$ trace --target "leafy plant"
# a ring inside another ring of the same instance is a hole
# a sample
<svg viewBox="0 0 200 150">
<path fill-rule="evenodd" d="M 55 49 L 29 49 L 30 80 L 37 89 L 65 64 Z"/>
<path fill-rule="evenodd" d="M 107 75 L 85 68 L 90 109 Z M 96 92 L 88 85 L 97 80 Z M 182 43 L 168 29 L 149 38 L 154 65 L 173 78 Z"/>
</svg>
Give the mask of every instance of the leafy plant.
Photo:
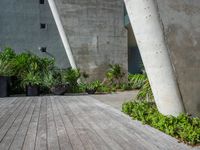
<svg viewBox="0 0 200 150">
<path fill-rule="evenodd" d="M 148 79 L 146 79 L 144 84 L 140 90 L 136 98 L 136 99 L 141 100 L 147 99 L 148 100 L 153 100 L 154 98 L 150 84 Z"/>
<path fill-rule="evenodd" d="M 134 89 L 138 89 L 142 88 L 142 87 L 145 83 L 147 79 L 148 81 L 146 74 L 129 74 L 128 77 L 128 81 L 132 88 Z"/>
<path fill-rule="evenodd" d="M 26 75 L 27 76 L 24 76 L 21 83 L 23 87 L 29 86 L 33 86 L 37 85 L 38 86 L 42 84 L 42 81 L 41 74 L 37 73 L 36 74 L 32 72 L 28 72 Z"/>
<path fill-rule="evenodd" d="M 130 116 L 134 119 L 141 121 L 143 122 L 141 123 L 147 124 L 160 130 L 180 140 L 188 144 L 192 145 L 199 144 L 200 142 L 200 119 L 198 118 L 193 118 L 188 115 L 184 114 L 181 114 L 177 117 L 169 116 L 165 116 L 160 113 L 157 108 L 155 104 L 156 103 L 144 101 L 131 101 L 123 104 L 122 109 L 122 111 Z"/>
<path fill-rule="evenodd" d="M 147 76 L 145 72 L 144 74 L 130 74 L 128 77 L 129 84 L 132 89 L 139 89 L 139 92 L 136 98 L 136 99 L 140 100 L 149 99 L 147 100 L 152 100 L 154 99 L 151 87 Z"/>
<path fill-rule="evenodd" d="M 120 85 L 120 89 L 123 91 L 128 90 L 132 90 L 132 88 L 129 83 L 121 83 Z"/>
<path fill-rule="evenodd" d="M 84 87 L 88 90 L 96 90 L 101 86 L 101 82 L 98 80 L 91 82 L 86 84 L 86 87 Z"/>
<path fill-rule="evenodd" d="M 96 90 L 100 93 L 111 93 L 112 91 L 110 87 L 106 85 L 103 84 Z"/>
<path fill-rule="evenodd" d="M 71 90 L 73 90 L 70 92 L 75 92 L 77 90 L 78 86 L 78 80 L 80 77 L 81 76 L 80 71 L 79 69 L 75 70 L 77 69 L 68 68 L 67 70 L 63 71 L 62 72 L 62 82 L 68 84 L 69 84 Z"/>
<path fill-rule="evenodd" d="M 1 52 L 0 53 L 0 59 L 3 60 L 10 60 L 16 57 L 16 53 L 14 52 L 15 51 L 10 48 L 6 48 Z"/>
<path fill-rule="evenodd" d="M 123 77 L 124 77 L 125 73 L 122 71 L 122 67 L 118 64 L 111 65 L 110 63 L 109 67 L 110 67 L 106 73 L 107 80 L 108 79 L 111 83 L 112 84 L 116 84 L 116 86 L 119 86 L 121 82 Z"/>
<path fill-rule="evenodd" d="M 0 75 L 3 76 L 11 76 L 15 74 L 15 66 L 16 66 L 14 61 L 16 56 L 15 52 L 10 48 L 8 48 L 4 49 L 1 53 L 0 51 Z"/>
<path fill-rule="evenodd" d="M 48 71 L 47 73 L 47 70 L 43 77 L 43 80 L 42 85 L 45 87 L 50 88 L 55 85 L 56 85 L 56 82 L 57 84 L 55 77 L 54 79 L 53 72 L 52 71 Z"/>
</svg>

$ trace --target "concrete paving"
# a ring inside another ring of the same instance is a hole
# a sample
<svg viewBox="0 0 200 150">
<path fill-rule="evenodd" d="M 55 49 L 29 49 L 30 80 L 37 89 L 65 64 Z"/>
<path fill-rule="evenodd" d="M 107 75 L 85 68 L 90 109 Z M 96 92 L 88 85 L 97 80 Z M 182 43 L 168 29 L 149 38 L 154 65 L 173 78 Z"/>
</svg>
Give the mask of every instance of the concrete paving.
<svg viewBox="0 0 200 150">
<path fill-rule="evenodd" d="M 121 111 L 122 105 L 125 102 L 135 98 L 138 92 L 138 90 L 133 90 L 135 91 L 130 91 L 118 92 L 110 94 L 98 94 L 92 95 L 90 96 L 104 103 L 114 107 L 115 108 Z"/>
</svg>

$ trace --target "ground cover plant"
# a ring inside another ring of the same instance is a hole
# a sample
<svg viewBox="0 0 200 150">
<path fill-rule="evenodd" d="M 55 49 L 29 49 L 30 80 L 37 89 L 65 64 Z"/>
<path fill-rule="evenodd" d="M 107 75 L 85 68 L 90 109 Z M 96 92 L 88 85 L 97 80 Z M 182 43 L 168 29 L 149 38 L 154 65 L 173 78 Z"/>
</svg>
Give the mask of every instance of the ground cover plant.
<svg viewBox="0 0 200 150">
<path fill-rule="evenodd" d="M 193 118 L 190 116 L 185 114 L 181 114 L 177 117 L 169 116 L 165 116 L 160 113 L 157 108 L 154 102 L 140 101 L 131 101 L 123 104 L 122 109 L 122 111 L 130 116 L 135 120 L 140 120 L 143 124 L 147 124 L 161 131 L 178 139 L 182 142 L 184 142 L 190 145 L 193 145 L 200 144 L 200 119 L 198 118 Z"/>
</svg>

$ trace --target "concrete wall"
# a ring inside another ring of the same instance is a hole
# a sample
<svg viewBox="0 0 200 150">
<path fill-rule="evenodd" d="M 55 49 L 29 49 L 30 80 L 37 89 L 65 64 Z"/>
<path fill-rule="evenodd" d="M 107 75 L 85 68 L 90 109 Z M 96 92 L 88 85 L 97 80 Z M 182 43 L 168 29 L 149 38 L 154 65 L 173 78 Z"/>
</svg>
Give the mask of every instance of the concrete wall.
<svg viewBox="0 0 200 150">
<path fill-rule="evenodd" d="M 0 13 L 0 48 L 2 49 L 5 47 L 10 47 L 14 48 L 18 52 L 20 52 L 28 50 L 32 52 L 41 56 L 48 56 L 42 53 L 38 50 L 38 47 L 47 47 L 47 51 L 55 57 L 57 66 L 64 68 L 69 67 L 68 60 L 56 26 L 48 4 L 46 0 L 44 5 L 40 5 L 38 0 L 0 0 L 0 8 L 1 6 Z M 47 23 L 47 29 L 40 29 L 40 23 Z"/>
<path fill-rule="evenodd" d="M 120 63 L 127 71 L 128 65 L 127 30 L 124 27 L 124 8 L 122 0 L 55 0 L 57 6 L 60 14 L 65 31 L 69 39 L 69 42 L 78 68 L 91 74 L 93 78 L 98 78 L 102 79 L 107 68 L 108 68 L 108 64 Z M 69 63 L 54 20 L 50 9 L 47 0 L 45 0 L 45 5 L 40 5 L 38 0 L 1 0 L 0 3 L 1 8 L 0 11 L 0 48 L 6 47 L 6 46 L 14 48 L 18 52 L 29 50 L 39 55 L 44 56 L 38 49 L 38 47 L 47 47 L 47 51 L 55 57 L 58 66 L 62 68 L 69 67 Z M 40 23 L 47 23 L 48 27 L 44 30 L 40 28 Z"/>
<path fill-rule="evenodd" d="M 176 76 L 186 109 L 189 113 L 200 116 L 200 1 L 198 0 L 156 0 L 158 4 L 159 12 L 163 25 L 166 43 L 168 47 L 172 62 L 174 66 Z"/>
<path fill-rule="evenodd" d="M 128 66 L 127 33 L 126 29 L 124 27 L 124 22 L 123 18 L 124 12 L 123 0 L 60 0 L 55 0 L 56 5 L 58 9 L 61 19 L 63 25 L 67 36 L 68 37 L 70 46 L 77 65 L 80 69 L 89 73 L 89 74 L 93 74 L 90 78 L 103 78 L 105 72 L 108 67 L 108 64 L 113 64 L 117 63 L 122 65 L 125 70 L 127 70 Z"/>
</svg>

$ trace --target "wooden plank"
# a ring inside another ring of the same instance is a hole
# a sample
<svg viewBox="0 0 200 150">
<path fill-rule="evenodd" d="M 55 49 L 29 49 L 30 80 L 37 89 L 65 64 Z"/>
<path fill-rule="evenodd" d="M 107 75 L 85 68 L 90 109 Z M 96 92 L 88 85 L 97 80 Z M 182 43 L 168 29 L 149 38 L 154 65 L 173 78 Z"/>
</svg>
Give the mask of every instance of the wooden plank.
<svg viewBox="0 0 200 150">
<path fill-rule="evenodd" d="M 59 99 L 59 101 L 63 107 L 64 109 L 64 110 L 68 116 L 70 121 L 71 121 L 72 124 L 79 136 L 82 142 L 83 144 L 84 142 L 84 146 L 86 150 L 94 150 L 92 149 L 96 150 L 97 149 L 95 145 L 91 140 L 89 137 L 88 133 L 86 133 L 90 131 L 91 130 L 87 127 L 84 127 L 74 115 L 67 105 L 66 106 L 64 102 L 63 104 L 63 99 Z"/>
<path fill-rule="evenodd" d="M 70 139 L 71 145 L 72 143 L 73 150 L 84 150 L 84 146 L 80 139 L 80 138 L 73 126 L 68 117 L 68 116 L 64 110 L 61 104 L 60 103 L 56 103 L 57 105 L 57 107 L 60 113 L 65 126 L 65 128 L 67 132 Z"/>
<path fill-rule="evenodd" d="M 12 107 L 15 107 L 19 101 L 19 99 L 15 98 L 17 99 L 13 99 L 12 103 L 8 104 L 4 106 L 2 106 L 2 108 L 0 109 L 1 115 L 0 113 L 0 118 L 6 114 L 11 110 L 14 108 Z"/>
<path fill-rule="evenodd" d="M 123 127 L 119 126 L 117 121 L 111 119 L 107 114 L 105 115 L 103 115 L 101 111 L 98 111 L 98 109 L 94 107 L 95 105 L 96 104 L 91 101 L 90 103 L 94 104 L 94 106 L 91 105 L 87 103 L 83 102 L 83 98 L 85 97 L 81 97 L 79 100 L 79 104 L 78 105 L 86 115 L 98 125 L 102 130 L 103 131 L 108 134 L 108 136 L 112 139 L 117 143 L 120 144 L 118 145 L 124 149 L 132 149 L 133 147 L 137 149 L 144 149 L 141 142 L 141 145 L 138 146 L 133 144 L 133 139 L 125 133 L 123 132 L 119 132 L 124 130 Z"/>
<path fill-rule="evenodd" d="M 94 100 L 96 107 L 97 105 L 100 110 L 98 110 L 109 116 L 117 121 L 126 128 L 130 134 L 131 136 L 131 133 L 133 137 L 138 137 L 139 141 L 134 142 L 137 144 L 141 141 L 147 141 L 142 143 L 149 149 L 153 146 L 147 146 L 149 145 L 153 145 L 159 148 L 160 149 L 175 149 L 179 150 L 190 149 L 190 147 L 182 143 L 178 143 L 176 139 L 167 135 L 162 132 L 155 129 L 147 125 L 143 125 L 139 122 L 137 121 L 133 121 L 130 117 L 119 111 L 108 105 L 102 103 L 90 97 L 86 97 L 82 99 L 84 100 L 88 103 L 95 104 L 90 102 Z"/>
<path fill-rule="evenodd" d="M 84 100 L 88 98 L 86 97 L 82 97 L 78 99 L 80 100 L 79 105 L 87 115 L 91 117 L 94 121 L 95 122 L 100 126 L 102 130 L 107 133 L 124 149 L 132 149 L 133 147 L 136 149 L 158 149 L 157 147 L 151 144 L 147 143 L 145 139 L 140 139 L 140 136 L 135 133 L 134 134 L 130 134 L 126 127 L 122 125 L 116 120 L 110 117 L 108 113 L 104 114 L 102 108 L 101 111 L 94 101 L 90 100 L 86 101 Z"/>
<path fill-rule="evenodd" d="M 21 106 L 20 104 L 19 107 L 18 106 L 10 117 L 8 117 L 8 120 L 3 120 L 2 124 L 4 125 L 0 128 L 0 142 L 2 141 L 5 135 L 12 125 L 13 123 L 16 119 L 21 110 L 23 110 L 23 109 L 29 101 L 28 100 L 24 102 L 21 104 L 20 102 Z"/>
<path fill-rule="evenodd" d="M 3 109 L 10 106 L 14 101 L 15 103 L 16 98 L 4 98 L 4 99 L 0 101 L 0 113 L 2 110 Z"/>
<path fill-rule="evenodd" d="M 111 137 L 98 126 L 96 122 L 94 122 L 89 116 L 88 118 L 88 113 L 87 115 L 84 111 L 83 112 L 81 107 L 79 107 L 79 100 L 78 102 L 74 96 L 74 98 L 72 102 L 71 100 L 69 104 L 69 101 L 64 101 L 68 103 L 66 104 L 72 109 L 75 114 L 76 112 L 76 115 L 82 118 L 84 118 L 85 121 L 89 124 L 91 128 L 93 128 L 96 132 L 107 144 L 108 146 L 109 144 L 110 149 L 119 150 L 123 150 L 123 148 Z"/>
<path fill-rule="evenodd" d="M 32 117 L 32 115 L 35 109 L 36 101 L 38 100 L 34 99 L 29 108 L 27 113 L 26 114 L 26 115 L 18 131 L 17 130 L 17 134 L 16 134 L 14 139 L 9 149 L 10 150 L 21 150 L 25 139 L 25 137 L 27 133 L 28 128 Z"/>
<path fill-rule="evenodd" d="M 24 118 L 31 104 L 32 100 L 29 100 L 27 104 L 25 106 L 20 112 L 18 116 L 16 118 L 11 127 L 5 135 L 2 140 L 0 145 L 0 149 L 4 150 L 8 150 L 10 146 L 11 145 L 14 138 Z"/>
<path fill-rule="evenodd" d="M 37 132 L 36 141 L 35 150 L 47 150 L 47 101 L 43 96 L 42 98 L 41 109 L 39 119 Z"/>
<path fill-rule="evenodd" d="M 38 98 L 36 99 L 37 103 L 34 110 L 29 126 L 26 136 L 24 141 L 22 150 L 34 150 L 35 148 L 36 135 L 38 126 L 38 122 L 40 113 L 41 102 L 41 98 Z"/>
<path fill-rule="evenodd" d="M 94 146 L 95 144 L 95 148 L 99 150 L 108 150 L 110 149 L 108 145 L 106 145 L 106 144 L 100 136 L 96 134 L 96 131 L 91 128 L 89 124 L 85 121 L 85 119 L 79 116 L 75 116 L 77 115 L 73 112 L 74 111 L 70 109 L 66 103 L 65 105 L 65 101 L 69 100 L 65 97 L 63 99 L 64 102 L 63 105 L 65 108 L 65 110 L 68 110 L 68 115 L 70 111 L 71 113 L 71 118 L 76 118 L 80 123 L 78 124 L 80 124 L 84 127 L 86 132 L 87 132 L 88 137 L 86 138 L 89 138 L 92 142 Z M 70 101 L 73 100 L 72 98 Z"/>
<path fill-rule="evenodd" d="M 68 135 L 65 129 L 64 123 L 62 119 L 56 104 L 58 100 L 54 97 L 51 97 L 52 106 L 54 115 L 54 119 L 56 124 L 56 128 L 59 140 L 60 149 L 63 150 L 72 150 L 72 146 L 69 139 Z"/>
<path fill-rule="evenodd" d="M 58 137 L 56 128 L 54 120 L 53 112 L 52 111 L 52 107 L 51 100 L 49 97 L 47 100 L 47 142 L 48 150 L 59 150 L 60 148 L 59 149 Z"/>
<path fill-rule="evenodd" d="M 23 101 L 19 99 L 15 101 L 17 102 L 14 104 L 14 105 L 7 108 L 1 112 L 0 117 L 0 128 L 3 126 L 6 121 L 13 113 L 15 111 L 18 109 L 19 109 L 19 107 L 23 102 Z"/>
</svg>

